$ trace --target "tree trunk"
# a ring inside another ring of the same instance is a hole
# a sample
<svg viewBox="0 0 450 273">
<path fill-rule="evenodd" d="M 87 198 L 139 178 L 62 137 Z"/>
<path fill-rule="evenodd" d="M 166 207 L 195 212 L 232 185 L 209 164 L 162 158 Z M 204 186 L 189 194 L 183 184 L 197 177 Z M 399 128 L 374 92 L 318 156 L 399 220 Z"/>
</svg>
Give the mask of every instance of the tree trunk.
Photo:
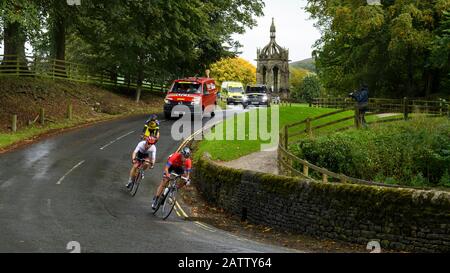
<svg viewBox="0 0 450 273">
<path fill-rule="evenodd" d="M 27 63 L 25 56 L 25 48 L 26 36 L 22 26 L 17 22 L 12 23 L 5 23 L 4 34 L 4 57 L 1 65 L 13 65 L 17 67 L 17 69 L 24 70 L 28 70 Z M 12 70 L 15 67 L 4 67 L 4 69 Z"/>
<path fill-rule="evenodd" d="M 115 71 L 111 71 L 110 74 L 110 80 L 116 85 L 117 85 L 118 77 L 118 73 Z"/>
<path fill-rule="evenodd" d="M 141 50 L 140 53 L 138 56 L 138 68 L 137 81 L 136 98 L 136 102 L 137 104 L 140 100 L 142 88 L 142 84 L 144 79 L 144 71 L 143 58 L 143 54 Z"/>
<path fill-rule="evenodd" d="M 415 96 L 413 88 L 414 83 L 413 82 L 413 59 L 412 52 L 411 48 L 408 48 L 407 59 L 407 73 L 408 77 L 407 82 L 407 96 L 409 97 L 413 97 Z"/>
<path fill-rule="evenodd" d="M 432 71 L 428 71 L 427 74 L 428 74 L 427 77 L 426 82 L 425 97 L 427 97 L 427 98 L 431 95 L 433 87 L 434 78 L 433 73 Z"/>
<path fill-rule="evenodd" d="M 52 44 L 53 42 L 52 49 L 52 54 L 54 59 L 56 59 L 54 69 L 57 74 L 62 77 L 66 77 L 65 51 L 66 43 L 66 20 L 63 16 L 59 15 L 57 11 L 55 11 L 53 21 L 54 19 L 52 33 L 53 31 Z"/>
</svg>

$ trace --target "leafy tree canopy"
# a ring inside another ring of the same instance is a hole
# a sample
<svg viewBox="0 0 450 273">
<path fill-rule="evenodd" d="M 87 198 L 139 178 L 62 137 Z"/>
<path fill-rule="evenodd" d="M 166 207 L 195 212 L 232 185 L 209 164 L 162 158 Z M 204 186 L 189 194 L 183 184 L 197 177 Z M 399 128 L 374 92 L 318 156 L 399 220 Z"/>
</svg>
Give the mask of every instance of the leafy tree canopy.
<svg viewBox="0 0 450 273">
<path fill-rule="evenodd" d="M 450 11 L 450 0 L 414 1 L 410 0 L 383 1 L 381 6 L 368 6 L 366 1 L 354 0 L 309 0 L 306 9 L 317 22 L 317 27 L 322 31 L 322 37 L 315 45 L 316 49 L 314 53 L 319 76 L 325 88 L 336 94 L 344 94 L 356 88 L 363 82 L 369 83 L 372 95 L 379 96 L 401 97 L 405 96 L 416 97 L 425 97 L 437 93 L 450 92 L 444 86 L 448 79 L 449 70 L 448 47 L 448 11 Z"/>
<path fill-rule="evenodd" d="M 241 58 L 225 58 L 211 65 L 211 75 L 216 81 L 218 86 L 220 86 L 222 82 L 229 81 L 235 81 L 242 82 L 244 86 L 251 84 L 256 83 L 256 67 L 249 62 Z"/>
</svg>

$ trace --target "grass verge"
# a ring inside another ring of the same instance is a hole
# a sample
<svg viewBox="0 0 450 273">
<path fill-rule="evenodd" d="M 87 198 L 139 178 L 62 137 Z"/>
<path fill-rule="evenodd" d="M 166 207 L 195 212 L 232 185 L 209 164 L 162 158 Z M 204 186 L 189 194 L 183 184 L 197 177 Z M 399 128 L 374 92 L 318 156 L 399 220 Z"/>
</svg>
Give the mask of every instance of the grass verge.
<svg viewBox="0 0 450 273">
<path fill-rule="evenodd" d="M 237 118 L 228 119 L 223 122 L 222 126 L 218 126 L 205 136 L 204 140 L 200 142 L 196 155 L 196 158 L 206 152 L 208 152 L 213 160 L 226 161 L 230 161 L 255 152 L 261 151 L 261 145 L 270 143 L 265 133 L 261 133 L 254 119 L 250 118 L 250 115 L 256 115 L 259 120 L 260 115 L 265 113 L 264 110 L 258 108 L 250 111 L 254 113 L 247 112 L 239 114 Z M 279 129 L 274 128 L 273 135 L 278 135 L 280 130 L 286 125 L 324 114 L 336 111 L 338 109 L 322 108 L 312 108 L 305 104 L 292 104 L 292 106 L 273 106 L 266 111 L 269 118 L 273 109 L 279 109 L 279 115 L 277 120 L 279 125 Z M 342 113 L 321 119 L 312 123 L 312 127 L 340 119 L 355 115 L 353 111 L 347 111 Z M 314 134 L 321 135 L 333 132 L 337 129 L 350 126 L 354 124 L 354 120 L 350 120 L 325 128 L 315 131 Z M 384 119 L 384 117 L 371 116 L 367 118 L 367 122 Z M 245 128 L 238 127 L 238 118 L 245 119 Z M 269 133 L 272 129 L 272 122 L 270 118 L 266 125 L 269 130 L 261 130 Z M 290 129 L 290 133 L 305 129 L 304 125 Z M 245 131 L 245 137 L 238 138 L 238 130 Z M 297 136 L 295 140 L 300 140 L 303 136 Z"/>
</svg>

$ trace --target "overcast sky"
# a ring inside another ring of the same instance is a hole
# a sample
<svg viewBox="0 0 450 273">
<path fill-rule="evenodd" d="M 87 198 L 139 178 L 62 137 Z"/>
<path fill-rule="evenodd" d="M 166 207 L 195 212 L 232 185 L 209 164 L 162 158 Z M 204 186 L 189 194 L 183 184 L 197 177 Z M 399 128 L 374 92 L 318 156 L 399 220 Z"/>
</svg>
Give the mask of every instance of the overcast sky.
<svg viewBox="0 0 450 273">
<path fill-rule="evenodd" d="M 303 8 L 306 6 L 307 0 L 264 0 L 265 4 L 264 12 L 264 16 L 257 18 L 258 26 L 248 30 L 245 34 L 232 36 L 243 45 L 241 57 L 255 64 L 256 52 L 257 48 L 262 48 L 270 42 L 270 28 L 272 17 L 275 19 L 276 31 L 276 40 L 279 45 L 290 50 L 290 60 L 295 61 L 306 59 L 311 57 L 312 47 L 316 40 L 320 39 L 320 31 L 313 26 L 314 21 L 309 19 L 309 14 Z"/>
</svg>

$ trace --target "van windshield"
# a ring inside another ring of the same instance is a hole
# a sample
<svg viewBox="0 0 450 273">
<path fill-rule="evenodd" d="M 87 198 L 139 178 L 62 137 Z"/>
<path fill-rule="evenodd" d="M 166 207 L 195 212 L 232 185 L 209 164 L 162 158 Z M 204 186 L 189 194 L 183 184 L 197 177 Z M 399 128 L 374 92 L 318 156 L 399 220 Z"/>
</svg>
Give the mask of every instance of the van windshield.
<svg viewBox="0 0 450 273">
<path fill-rule="evenodd" d="M 231 87 L 227 89 L 230 91 L 228 92 L 235 93 L 244 93 L 244 91 L 242 87 Z"/>
<path fill-rule="evenodd" d="M 189 82 L 176 82 L 173 87 L 171 91 L 173 93 L 195 94 L 200 94 L 201 92 L 201 84 L 197 83 Z"/>
<path fill-rule="evenodd" d="M 262 87 L 247 87 L 247 88 L 246 92 L 249 93 L 266 93 L 266 88 Z"/>
</svg>

